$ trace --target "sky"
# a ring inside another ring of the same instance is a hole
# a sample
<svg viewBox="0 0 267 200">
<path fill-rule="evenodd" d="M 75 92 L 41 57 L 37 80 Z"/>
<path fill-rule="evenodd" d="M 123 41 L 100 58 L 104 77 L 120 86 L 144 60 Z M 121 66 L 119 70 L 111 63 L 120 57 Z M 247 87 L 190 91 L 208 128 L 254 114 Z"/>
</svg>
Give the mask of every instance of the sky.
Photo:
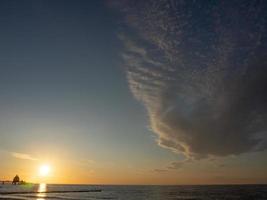
<svg viewBox="0 0 267 200">
<path fill-rule="evenodd" d="M 11 180 L 17 173 L 23 179 L 30 182 L 99 184 L 228 184 L 267 183 L 267 115 L 267 96 L 265 91 L 267 87 L 267 66 L 266 55 L 267 42 L 266 25 L 267 15 L 264 11 L 267 5 L 265 1 L 235 1 L 229 2 L 156 0 L 158 1 L 120 0 L 109 1 L 27 0 L 2 0 L 0 4 L 0 70 L 0 180 Z M 48 164 L 52 169 L 46 177 L 40 176 L 39 167 Z"/>
</svg>

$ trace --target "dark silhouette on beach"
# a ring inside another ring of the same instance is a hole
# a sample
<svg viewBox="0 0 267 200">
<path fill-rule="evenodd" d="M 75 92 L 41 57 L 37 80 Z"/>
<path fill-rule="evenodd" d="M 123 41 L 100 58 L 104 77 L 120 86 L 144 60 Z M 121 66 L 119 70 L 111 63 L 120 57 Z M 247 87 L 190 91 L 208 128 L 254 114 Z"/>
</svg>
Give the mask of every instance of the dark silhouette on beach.
<svg viewBox="0 0 267 200">
<path fill-rule="evenodd" d="M 17 174 L 13 179 L 13 180 L 12 184 L 15 185 L 19 184 L 20 180 L 19 176 Z"/>
<path fill-rule="evenodd" d="M 26 182 L 27 181 L 21 180 L 20 179 L 18 175 L 16 175 L 13 179 L 13 181 L 9 180 L 0 180 L 0 184 L 4 185 L 4 184 L 8 183 L 6 184 L 18 185 L 22 185 L 31 184 Z"/>
</svg>

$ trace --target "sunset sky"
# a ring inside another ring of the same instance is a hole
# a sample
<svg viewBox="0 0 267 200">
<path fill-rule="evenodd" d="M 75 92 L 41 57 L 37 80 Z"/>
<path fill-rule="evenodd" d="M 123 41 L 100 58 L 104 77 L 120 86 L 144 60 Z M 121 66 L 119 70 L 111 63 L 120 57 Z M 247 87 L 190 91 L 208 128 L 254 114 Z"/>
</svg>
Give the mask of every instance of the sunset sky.
<svg viewBox="0 0 267 200">
<path fill-rule="evenodd" d="M 211 1 L 196 2 L 170 1 L 126 1 L 38 0 L 1 0 L 0 5 L 0 135 L 0 180 L 10 180 L 17 174 L 24 180 L 31 182 L 65 183 L 112 184 L 213 184 L 236 183 L 267 183 L 267 62 L 266 58 L 267 40 L 266 28 L 267 16 L 266 10 L 267 4 L 263 1 L 244 1 L 240 4 L 228 2 L 218 3 Z M 50 165 L 50 172 L 42 177 L 39 171 L 42 165 Z"/>
</svg>

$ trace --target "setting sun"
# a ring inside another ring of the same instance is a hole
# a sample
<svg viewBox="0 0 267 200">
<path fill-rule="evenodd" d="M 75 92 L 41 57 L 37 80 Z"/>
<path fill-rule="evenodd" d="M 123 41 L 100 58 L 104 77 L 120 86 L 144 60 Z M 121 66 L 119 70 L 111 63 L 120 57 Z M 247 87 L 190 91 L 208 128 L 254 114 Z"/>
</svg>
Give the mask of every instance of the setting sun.
<svg viewBox="0 0 267 200">
<path fill-rule="evenodd" d="M 44 177 L 49 175 L 51 169 L 49 165 L 41 165 L 39 169 L 39 175 Z"/>
</svg>

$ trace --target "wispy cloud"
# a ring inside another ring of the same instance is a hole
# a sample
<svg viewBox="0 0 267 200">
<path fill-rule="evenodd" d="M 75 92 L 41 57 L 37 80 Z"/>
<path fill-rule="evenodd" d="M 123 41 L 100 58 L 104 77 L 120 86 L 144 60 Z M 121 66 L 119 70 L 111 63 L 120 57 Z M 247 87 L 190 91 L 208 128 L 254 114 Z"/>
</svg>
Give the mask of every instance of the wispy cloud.
<svg viewBox="0 0 267 200">
<path fill-rule="evenodd" d="M 118 0 L 115 5 L 125 14 L 126 22 L 128 29 L 120 37 L 125 45 L 125 51 L 123 55 L 130 89 L 135 97 L 144 104 L 149 116 L 151 129 L 158 135 L 158 145 L 184 154 L 189 158 L 198 159 L 214 156 L 221 156 L 236 155 L 252 151 L 260 151 L 267 148 L 267 67 L 266 50 L 267 43 L 265 35 L 266 29 L 266 5 L 257 2 L 249 4 L 235 4 L 230 1 L 213 4 L 206 4 L 200 1 L 173 1 L 165 0 L 155 1 L 151 0 L 145 1 L 138 0 L 134 2 Z M 179 168 L 182 163 L 173 163 L 171 168 Z"/>
<path fill-rule="evenodd" d="M 187 159 L 185 159 L 178 161 L 174 161 L 170 163 L 164 168 L 158 169 L 158 168 L 153 170 L 154 172 L 159 173 L 165 173 L 171 170 L 179 170 L 181 169 L 186 165 L 194 161 L 191 159 L 185 158 Z"/>
<path fill-rule="evenodd" d="M 171 170 L 175 170 L 183 168 L 185 164 L 186 165 L 188 163 L 189 163 L 193 160 L 189 159 L 184 159 L 186 160 L 176 161 L 172 162 L 167 168 Z"/>
<path fill-rule="evenodd" d="M 153 171 L 157 173 L 164 173 L 168 172 L 168 170 L 164 169 L 154 169 Z"/>
<path fill-rule="evenodd" d="M 39 159 L 35 158 L 28 154 L 15 152 L 12 152 L 11 155 L 16 158 L 19 159 L 27 160 L 36 161 Z"/>
</svg>

